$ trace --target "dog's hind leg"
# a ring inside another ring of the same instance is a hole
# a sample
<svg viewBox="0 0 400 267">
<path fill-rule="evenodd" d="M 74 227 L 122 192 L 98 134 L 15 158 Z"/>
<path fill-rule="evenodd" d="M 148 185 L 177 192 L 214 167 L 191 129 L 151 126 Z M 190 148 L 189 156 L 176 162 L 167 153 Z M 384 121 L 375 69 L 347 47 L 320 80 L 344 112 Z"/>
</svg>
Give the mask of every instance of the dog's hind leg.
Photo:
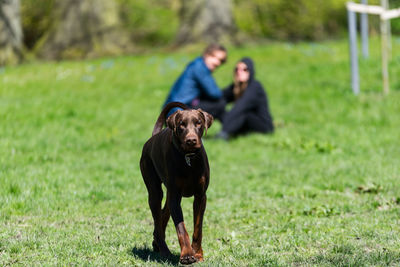
<svg viewBox="0 0 400 267">
<path fill-rule="evenodd" d="M 165 242 L 165 229 L 163 221 L 163 217 L 161 211 L 161 206 L 163 195 L 161 180 L 158 175 L 150 159 L 147 159 L 142 157 L 140 163 L 141 172 L 148 191 L 148 201 L 151 211 L 154 223 L 154 230 L 153 235 L 154 239 L 152 244 L 154 251 L 159 251 L 162 257 L 166 257 L 171 255 L 171 254 Z"/>
<path fill-rule="evenodd" d="M 163 208 L 162 211 L 161 217 L 162 231 L 164 234 L 165 235 L 166 228 L 170 217 L 169 202 L 169 198 L 167 193 L 167 198 Z"/>
</svg>

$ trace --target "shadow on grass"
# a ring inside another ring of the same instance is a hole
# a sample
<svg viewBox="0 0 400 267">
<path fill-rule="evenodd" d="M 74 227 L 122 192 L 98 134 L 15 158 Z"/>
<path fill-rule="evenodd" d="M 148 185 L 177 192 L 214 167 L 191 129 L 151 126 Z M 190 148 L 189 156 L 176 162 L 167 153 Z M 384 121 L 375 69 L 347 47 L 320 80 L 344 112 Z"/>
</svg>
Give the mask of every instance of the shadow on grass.
<svg viewBox="0 0 400 267">
<path fill-rule="evenodd" d="M 168 263 L 174 265 L 178 265 L 179 263 L 180 256 L 177 254 L 172 254 L 172 256 L 165 258 L 161 257 L 159 253 L 155 252 L 151 249 L 147 247 L 133 247 L 129 254 L 133 256 L 135 256 L 144 261 L 152 261 L 160 263 Z"/>
</svg>

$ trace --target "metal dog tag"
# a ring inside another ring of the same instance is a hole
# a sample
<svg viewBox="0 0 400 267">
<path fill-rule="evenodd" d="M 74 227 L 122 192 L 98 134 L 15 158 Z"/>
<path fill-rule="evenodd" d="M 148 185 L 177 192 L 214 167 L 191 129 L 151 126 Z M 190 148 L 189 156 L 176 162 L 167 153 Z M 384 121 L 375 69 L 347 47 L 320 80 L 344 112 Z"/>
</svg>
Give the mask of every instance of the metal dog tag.
<svg viewBox="0 0 400 267">
<path fill-rule="evenodd" d="M 191 161 L 190 157 L 195 155 L 195 153 L 187 153 L 189 154 L 185 154 L 185 160 L 187 164 L 187 165 L 191 167 Z"/>
</svg>

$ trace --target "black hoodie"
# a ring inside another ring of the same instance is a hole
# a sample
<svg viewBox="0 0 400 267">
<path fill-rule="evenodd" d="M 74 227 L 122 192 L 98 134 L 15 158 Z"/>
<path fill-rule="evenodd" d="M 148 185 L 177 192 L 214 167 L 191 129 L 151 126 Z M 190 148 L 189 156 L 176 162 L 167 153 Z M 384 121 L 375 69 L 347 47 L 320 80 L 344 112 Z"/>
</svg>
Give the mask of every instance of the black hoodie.
<svg viewBox="0 0 400 267">
<path fill-rule="evenodd" d="M 248 85 L 241 97 L 236 100 L 232 109 L 226 113 L 223 119 L 223 130 L 229 134 L 234 134 L 238 132 L 243 125 L 243 122 L 236 120 L 245 113 L 253 113 L 257 118 L 259 120 L 258 131 L 265 132 L 272 132 L 274 129 L 272 117 L 269 110 L 267 94 L 260 82 L 259 82 L 254 78 L 255 74 L 254 63 L 250 58 L 246 57 L 238 61 L 245 63 L 248 68 L 250 75 L 248 82 Z M 233 91 L 234 85 L 233 83 L 224 90 L 223 93 L 225 99 L 228 103 L 235 101 Z"/>
</svg>

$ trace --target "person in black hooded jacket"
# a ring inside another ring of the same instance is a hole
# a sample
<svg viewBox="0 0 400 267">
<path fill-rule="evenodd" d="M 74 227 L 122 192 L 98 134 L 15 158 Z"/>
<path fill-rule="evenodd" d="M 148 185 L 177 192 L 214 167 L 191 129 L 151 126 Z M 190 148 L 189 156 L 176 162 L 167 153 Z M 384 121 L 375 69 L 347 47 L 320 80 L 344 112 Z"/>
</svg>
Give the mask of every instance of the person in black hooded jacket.
<svg viewBox="0 0 400 267">
<path fill-rule="evenodd" d="M 217 138 L 228 139 L 232 136 L 253 132 L 270 133 L 274 131 L 273 119 L 269 110 L 268 100 L 266 92 L 260 82 L 254 78 L 255 73 L 253 61 L 250 58 L 246 57 L 240 60 L 236 65 L 234 72 L 234 82 L 223 91 L 223 95 L 227 103 L 234 102 L 232 109 L 224 114 L 222 118 L 222 130 L 217 134 Z"/>
</svg>

